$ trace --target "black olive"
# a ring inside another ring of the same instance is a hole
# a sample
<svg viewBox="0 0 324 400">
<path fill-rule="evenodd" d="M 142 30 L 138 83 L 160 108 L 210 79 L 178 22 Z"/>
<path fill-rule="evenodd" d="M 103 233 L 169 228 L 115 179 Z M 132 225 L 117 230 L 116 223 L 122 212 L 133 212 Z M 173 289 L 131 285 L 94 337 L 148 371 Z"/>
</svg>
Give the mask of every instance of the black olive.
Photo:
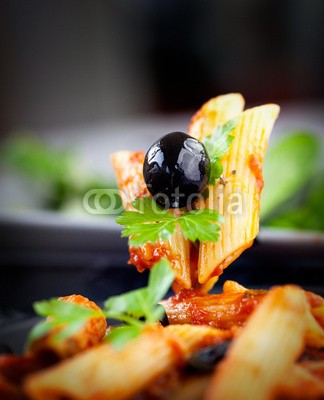
<svg viewBox="0 0 324 400">
<path fill-rule="evenodd" d="M 214 370 L 215 366 L 225 355 L 227 350 L 231 343 L 231 341 L 225 341 L 213 346 L 209 346 L 202 349 L 196 352 L 191 356 L 187 362 L 187 370 L 195 372 L 209 372 Z"/>
<path fill-rule="evenodd" d="M 11 348 L 6 344 L 2 343 L 0 343 L 0 354 L 13 354 L 13 352 Z"/>
<path fill-rule="evenodd" d="M 179 208 L 191 205 L 196 200 L 206 187 L 209 179 L 210 169 L 210 161 L 206 151 L 204 145 L 196 139 L 182 132 L 172 132 L 162 137 L 153 144 L 146 154 L 144 162 L 143 172 L 145 181 L 148 189 L 157 203 L 164 208 Z"/>
</svg>

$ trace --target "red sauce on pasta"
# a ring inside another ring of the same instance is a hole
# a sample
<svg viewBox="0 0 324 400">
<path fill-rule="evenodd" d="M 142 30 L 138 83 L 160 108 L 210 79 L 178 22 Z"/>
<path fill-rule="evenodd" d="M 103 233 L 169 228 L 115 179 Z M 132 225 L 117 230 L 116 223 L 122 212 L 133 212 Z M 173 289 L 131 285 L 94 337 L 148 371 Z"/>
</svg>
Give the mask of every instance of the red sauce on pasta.
<svg viewBox="0 0 324 400">
<path fill-rule="evenodd" d="M 260 193 L 263 189 L 264 183 L 262 172 L 262 166 L 260 160 L 256 155 L 252 154 L 251 154 L 248 159 L 248 165 L 250 169 L 254 175 L 256 179 L 258 189 Z"/>
<path fill-rule="evenodd" d="M 170 247 L 167 243 L 159 243 L 161 244 L 154 243 L 154 244 L 147 242 L 145 245 L 137 247 L 129 247 L 130 258 L 128 262 L 129 264 L 133 264 L 139 272 L 143 272 L 146 268 L 151 269 L 155 263 L 165 257 L 171 262 L 176 259 L 176 255 L 172 251 Z"/>
</svg>

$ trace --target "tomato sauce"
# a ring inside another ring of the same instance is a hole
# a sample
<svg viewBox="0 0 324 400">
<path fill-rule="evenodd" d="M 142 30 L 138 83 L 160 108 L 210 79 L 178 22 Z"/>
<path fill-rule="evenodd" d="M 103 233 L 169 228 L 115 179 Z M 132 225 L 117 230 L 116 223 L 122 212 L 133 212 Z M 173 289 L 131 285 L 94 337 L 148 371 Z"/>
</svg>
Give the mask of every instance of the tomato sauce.
<svg viewBox="0 0 324 400">
<path fill-rule="evenodd" d="M 147 242 L 146 244 L 138 247 L 129 246 L 130 260 L 129 258 L 128 264 L 131 264 L 135 266 L 139 272 L 143 272 L 146 269 L 151 269 L 155 263 L 165 257 L 171 262 L 175 260 L 177 256 L 173 253 L 168 243 L 153 243 Z"/>
<path fill-rule="evenodd" d="M 256 179 L 258 189 L 260 193 L 263 189 L 264 183 L 262 172 L 262 166 L 260 160 L 256 155 L 252 154 L 251 154 L 248 159 L 248 165 L 250 169 L 254 175 Z"/>
</svg>

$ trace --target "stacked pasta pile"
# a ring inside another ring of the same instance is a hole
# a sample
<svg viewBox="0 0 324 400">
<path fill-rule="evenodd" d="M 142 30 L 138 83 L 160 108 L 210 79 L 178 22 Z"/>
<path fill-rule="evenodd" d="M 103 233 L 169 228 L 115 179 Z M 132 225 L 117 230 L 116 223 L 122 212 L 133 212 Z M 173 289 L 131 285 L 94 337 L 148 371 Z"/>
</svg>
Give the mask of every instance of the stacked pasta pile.
<svg viewBox="0 0 324 400">
<path fill-rule="evenodd" d="M 217 210 L 224 218 L 218 242 L 202 242 L 195 248 L 178 227 L 169 239 L 130 248 L 131 261 L 141 270 L 152 267 L 159 258 L 167 258 L 174 272 L 174 297 L 161 301 L 170 322 L 164 327 L 160 322 L 146 325 L 138 336 L 119 349 L 104 340 L 106 333 L 106 317 L 95 304 L 80 296 L 64 297 L 60 301 L 75 303 L 97 310 L 98 314 L 84 322 L 80 330 L 59 341 L 52 339 L 60 328 L 47 332 L 46 336 L 33 342 L 23 360 L 33 366 L 22 374 L 16 385 L 8 377 L 8 361 L 0 360 L 0 393 L 6 393 L 7 398 L 28 398 L 36 400 L 67 399 L 169 399 L 180 400 L 295 399 L 324 399 L 324 300 L 319 296 L 292 285 L 274 287 L 269 290 L 250 290 L 235 282 L 226 281 L 221 294 L 208 293 L 226 267 L 251 245 L 258 232 L 260 199 L 262 187 L 262 164 L 271 130 L 280 109 L 275 105 L 266 105 L 243 111 L 244 101 L 240 94 L 230 94 L 211 99 L 195 115 L 190 123 L 189 134 L 200 140 L 220 125 L 235 117 L 238 122 L 233 133 L 235 140 L 227 153 L 221 160 L 224 174 L 209 189 L 209 196 L 206 203 L 198 202 L 195 206 Z M 131 201 L 148 194 L 143 178 L 142 170 L 144 154 L 125 151 L 113 155 L 113 161 L 120 188 L 127 197 L 126 209 L 132 209 Z M 220 361 L 208 371 L 200 372 L 188 368 L 194 356 L 203 350 L 227 344 L 227 350 Z M 231 200 L 233 193 L 238 193 L 243 200 L 243 208 L 240 213 L 230 212 L 219 199 Z M 51 362 L 45 363 L 51 353 Z"/>
</svg>

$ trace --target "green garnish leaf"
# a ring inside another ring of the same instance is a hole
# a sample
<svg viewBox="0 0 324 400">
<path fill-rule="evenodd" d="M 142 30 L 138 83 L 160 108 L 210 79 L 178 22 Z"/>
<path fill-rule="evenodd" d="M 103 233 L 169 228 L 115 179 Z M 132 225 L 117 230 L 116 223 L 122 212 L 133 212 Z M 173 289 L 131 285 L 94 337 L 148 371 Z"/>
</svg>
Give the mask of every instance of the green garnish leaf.
<svg viewBox="0 0 324 400">
<path fill-rule="evenodd" d="M 211 242 L 219 240 L 219 233 L 220 227 L 219 223 L 224 223 L 224 219 L 216 210 L 206 209 L 201 210 L 193 210 L 190 212 L 185 214 L 181 217 L 178 220 L 184 236 L 192 242 L 198 241 L 203 242 L 209 241 Z"/>
<path fill-rule="evenodd" d="M 170 267 L 170 263 L 165 259 L 160 260 L 153 268 L 150 273 L 148 283 L 148 287 L 150 299 L 151 304 L 155 304 L 164 297 L 171 286 L 174 278 L 174 273 Z"/>
<path fill-rule="evenodd" d="M 223 171 L 223 167 L 219 160 L 217 159 L 215 159 L 211 161 L 211 166 L 209 180 L 209 184 L 213 185 L 218 178 L 220 177 Z"/>
<path fill-rule="evenodd" d="M 156 263 L 150 273 L 147 287 L 138 289 L 119 295 L 110 297 L 104 304 L 105 312 L 108 318 L 117 319 L 130 324 L 138 326 L 142 324 L 141 318 L 142 319 L 150 323 L 155 322 L 157 318 L 153 317 L 157 303 L 157 302 L 163 298 L 169 289 L 174 279 L 174 274 L 170 267 L 169 263 L 165 258 Z"/>
<path fill-rule="evenodd" d="M 235 138 L 235 137 L 229 134 L 234 130 L 237 123 L 237 119 L 232 119 L 226 123 L 218 126 L 214 132 L 210 136 L 206 136 L 202 141 L 205 147 L 211 162 L 211 171 L 209 181 L 209 185 L 214 185 L 216 179 L 220 177 L 223 169 L 220 163 L 220 160 L 229 149 L 231 144 Z"/>
<path fill-rule="evenodd" d="M 156 263 L 150 273 L 147 287 L 137 289 L 121 295 L 111 297 L 105 302 L 103 311 L 99 310 L 92 310 L 80 305 L 73 304 L 54 298 L 37 302 L 34 303 L 34 309 L 37 315 L 48 318 L 37 323 L 29 334 L 27 341 L 27 347 L 34 341 L 44 336 L 51 331 L 56 330 L 53 340 L 59 341 L 69 337 L 82 328 L 87 321 L 91 318 L 104 315 L 111 319 L 122 321 L 125 325 L 112 329 L 107 336 L 109 340 L 119 347 L 138 335 L 144 325 L 154 323 L 162 318 L 164 311 L 163 307 L 158 303 L 167 293 L 174 279 L 174 274 L 167 260 L 163 259 Z"/>
<path fill-rule="evenodd" d="M 175 228 L 176 217 L 167 211 L 160 208 L 150 197 L 142 197 L 144 198 L 134 200 L 132 203 L 133 207 L 139 211 L 126 211 L 122 213 L 122 215 L 116 218 L 116 223 L 126 226 L 122 232 L 122 237 L 129 237 L 129 244 L 135 247 L 137 247 L 147 242 L 156 243 L 158 239 L 167 240 L 169 239 Z"/>
<path fill-rule="evenodd" d="M 29 335 L 27 342 L 29 344 L 34 340 L 36 340 L 46 335 L 51 329 L 59 328 L 57 333 L 54 337 L 55 340 L 62 340 L 72 335 L 76 332 L 81 329 L 85 322 L 91 318 L 102 315 L 101 311 L 94 310 L 78 305 L 62 301 L 56 298 L 35 302 L 33 305 L 36 314 L 42 317 L 50 317 L 50 319 L 44 320 L 35 325 Z"/>
<path fill-rule="evenodd" d="M 117 348 L 123 347 L 126 343 L 134 339 L 139 335 L 141 331 L 141 327 L 129 325 L 127 325 L 123 326 L 117 327 L 111 330 L 108 334 L 109 341 Z"/>
<path fill-rule="evenodd" d="M 145 324 L 151 324 L 159 320 L 163 314 L 163 307 L 156 303 L 165 296 L 171 285 L 174 278 L 174 274 L 170 267 L 169 263 L 165 258 L 156 263 L 150 273 L 147 287 L 138 289 L 119 295 L 110 297 L 104 304 L 104 312 L 108 318 L 123 321 L 126 325 L 111 330 L 108 335 L 108 339 L 118 346 L 122 345 L 139 334 Z"/>
<path fill-rule="evenodd" d="M 129 243 L 131 246 L 138 247 L 148 242 L 155 243 L 160 239 L 164 240 L 168 240 L 175 229 L 177 222 L 182 230 L 184 237 L 194 242 L 198 240 L 202 242 L 209 241 L 213 242 L 218 240 L 219 236 L 218 232 L 220 228 L 218 224 L 224 222 L 223 217 L 215 210 L 207 209 L 190 211 L 177 218 L 172 214 L 158 206 L 152 198 L 146 197 L 136 200 L 131 204 L 139 211 L 126 211 L 116 219 L 116 223 L 126 226 L 122 232 L 122 237 L 129 237 Z"/>
</svg>

